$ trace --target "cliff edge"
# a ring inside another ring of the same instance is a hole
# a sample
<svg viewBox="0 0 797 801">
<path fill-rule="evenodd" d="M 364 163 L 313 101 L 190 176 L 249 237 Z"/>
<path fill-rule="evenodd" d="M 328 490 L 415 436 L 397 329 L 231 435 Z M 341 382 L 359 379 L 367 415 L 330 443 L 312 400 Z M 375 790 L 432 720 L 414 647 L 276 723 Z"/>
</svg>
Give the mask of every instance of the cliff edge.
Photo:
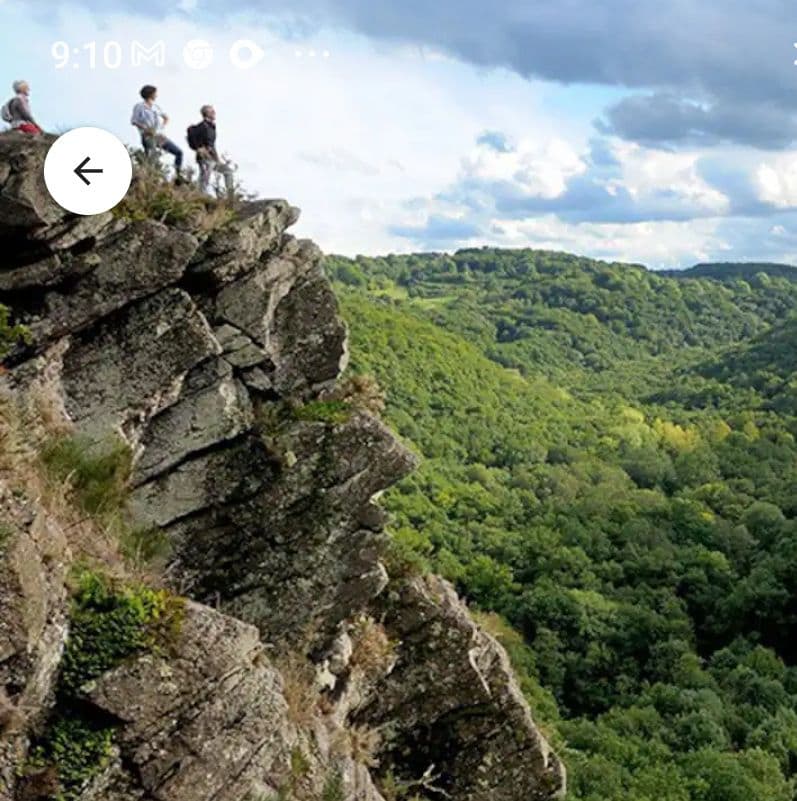
<svg viewBox="0 0 797 801">
<path fill-rule="evenodd" d="M 51 201 L 42 184 L 42 164 L 51 139 L 0 134 L 0 300 L 26 328 L 27 337 L 6 356 L 0 394 L 0 800 L 50 798 L 166 801 L 445 798 L 461 801 L 524 801 L 562 797 L 565 771 L 532 719 L 501 646 L 477 626 L 451 587 L 434 576 L 390 576 L 383 560 L 389 544 L 375 496 L 415 468 L 415 457 L 346 385 L 347 332 L 315 244 L 286 233 L 300 213 L 282 199 L 251 202 L 212 228 L 109 213 L 86 219 L 69 215 Z M 101 503 L 75 510 L 70 491 L 84 474 L 74 465 L 53 482 L 53 464 L 70 464 L 64 453 L 121 477 L 124 493 L 116 517 Z M 119 553 L 119 530 L 140 544 L 136 556 L 158 542 L 157 569 L 133 570 Z"/>
</svg>

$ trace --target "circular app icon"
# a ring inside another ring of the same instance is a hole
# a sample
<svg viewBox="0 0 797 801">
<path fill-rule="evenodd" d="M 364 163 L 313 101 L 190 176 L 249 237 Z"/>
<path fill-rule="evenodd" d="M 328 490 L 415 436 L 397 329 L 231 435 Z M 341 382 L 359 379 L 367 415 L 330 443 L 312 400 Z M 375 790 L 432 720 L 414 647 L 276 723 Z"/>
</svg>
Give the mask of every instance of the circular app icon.
<svg viewBox="0 0 797 801">
<path fill-rule="evenodd" d="M 183 49 L 183 58 L 185 63 L 190 69 L 201 70 L 208 68 L 213 62 L 214 51 L 211 43 L 205 40 L 199 39 L 194 39 L 186 43 Z"/>
<path fill-rule="evenodd" d="M 132 180 L 132 162 L 125 145 L 114 135 L 102 129 L 91 127 L 82 127 L 74 129 L 59 137 L 48 150 L 44 165 L 44 178 L 47 189 L 54 200 L 66 210 L 81 215 L 90 215 L 102 213 L 114 207 L 124 198 Z"/>
<path fill-rule="evenodd" d="M 238 69 L 245 70 L 250 69 L 262 61 L 265 55 L 265 51 L 254 41 L 247 39 L 237 40 L 231 47 L 230 52 L 230 59 L 233 66 Z"/>
</svg>

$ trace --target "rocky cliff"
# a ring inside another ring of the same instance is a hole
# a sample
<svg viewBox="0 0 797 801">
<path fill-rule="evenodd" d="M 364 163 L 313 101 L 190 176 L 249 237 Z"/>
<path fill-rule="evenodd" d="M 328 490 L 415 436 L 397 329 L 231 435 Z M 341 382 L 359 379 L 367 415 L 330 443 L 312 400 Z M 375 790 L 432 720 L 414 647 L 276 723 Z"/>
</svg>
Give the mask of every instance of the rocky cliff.
<svg viewBox="0 0 797 801">
<path fill-rule="evenodd" d="M 107 214 L 89 218 L 71 217 L 52 202 L 41 184 L 42 164 L 49 140 L 0 135 L 0 298 L 29 334 L 6 358 L 0 392 L 0 799 L 157 799 L 161 801 L 448 798 L 464 801 L 549 799 L 564 793 L 564 769 L 533 721 L 499 643 L 478 628 L 450 586 L 437 578 L 388 574 L 383 514 L 373 498 L 414 468 L 415 456 L 338 381 L 347 364 L 347 335 L 317 247 L 286 233 L 300 212 L 280 199 L 245 204 L 232 219 L 210 228 Z M 73 487 L 96 479 L 87 464 L 107 478 L 122 475 L 125 496 L 111 516 L 104 500 L 76 508 Z M 133 534 L 137 542 L 162 544 L 152 565 L 124 555 L 119 538 Z M 60 484 L 45 467 L 61 460 Z"/>
</svg>

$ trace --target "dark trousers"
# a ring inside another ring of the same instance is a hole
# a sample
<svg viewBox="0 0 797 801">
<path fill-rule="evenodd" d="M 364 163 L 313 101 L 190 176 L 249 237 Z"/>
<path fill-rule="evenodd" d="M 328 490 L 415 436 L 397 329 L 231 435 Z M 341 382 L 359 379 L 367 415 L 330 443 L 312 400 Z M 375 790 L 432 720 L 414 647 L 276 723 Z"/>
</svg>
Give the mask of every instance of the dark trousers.
<svg viewBox="0 0 797 801">
<path fill-rule="evenodd" d="M 174 143 L 163 135 L 155 136 L 142 136 L 142 144 L 145 152 L 148 157 L 156 157 L 158 148 L 174 156 L 175 161 L 174 163 L 176 171 L 180 171 L 183 161 L 183 151 Z"/>
</svg>

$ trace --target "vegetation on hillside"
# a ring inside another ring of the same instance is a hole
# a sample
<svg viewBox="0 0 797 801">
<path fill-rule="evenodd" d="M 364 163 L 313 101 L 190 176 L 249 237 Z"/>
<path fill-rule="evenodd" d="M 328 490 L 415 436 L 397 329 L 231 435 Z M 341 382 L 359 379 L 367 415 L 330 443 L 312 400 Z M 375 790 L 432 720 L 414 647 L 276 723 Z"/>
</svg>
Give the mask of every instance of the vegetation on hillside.
<svg viewBox="0 0 797 801">
<path fill-rule="evenodd" d="M 353 370 L 374 374 L 387 393 L 386 418 L 426 456 L 422 468 L 387 495 L 398 550 L 453 580 L 507 641 L 537 715 L 565 746 L 572 801 L 786 801 L 793 798 L 797 750 L 797 647 L 790 636 L 797 619 L 797 284 L 779 270 L 696 278 L 660 276 L 637 266 L 599 263 L 559 253 L 482 249 L 458 254 L 327 260 L 352 330 Z M 510 621 L 524 641 L 515 639 L 496 614 Z"/>
</svg>

